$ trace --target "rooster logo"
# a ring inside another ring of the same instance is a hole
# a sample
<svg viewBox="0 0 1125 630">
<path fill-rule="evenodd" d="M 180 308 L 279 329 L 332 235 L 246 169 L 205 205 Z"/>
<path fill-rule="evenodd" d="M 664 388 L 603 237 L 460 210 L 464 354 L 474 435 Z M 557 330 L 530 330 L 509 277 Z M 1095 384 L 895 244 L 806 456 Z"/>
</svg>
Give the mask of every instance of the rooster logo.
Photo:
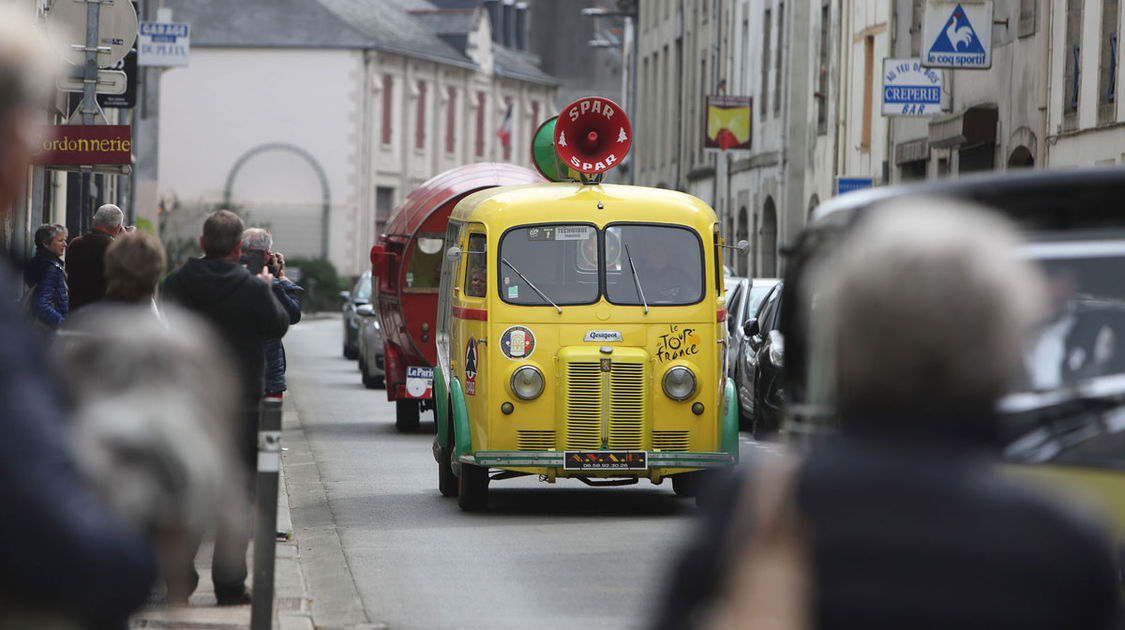
<svg viewBox="0 0 1125 630">
<path fill-rule="evenodd" d="M 959 22 L 965 19 L 964 14 L 956 11 L 952 13 L 945 30 L 945 33 L 955 50 L 960 50 L 963 45 L 965 49 L 969 49 L 974 37 L 974 33 L 972 27 L 966 23 L 964 26 L 958 26 Z"/>
</svg>

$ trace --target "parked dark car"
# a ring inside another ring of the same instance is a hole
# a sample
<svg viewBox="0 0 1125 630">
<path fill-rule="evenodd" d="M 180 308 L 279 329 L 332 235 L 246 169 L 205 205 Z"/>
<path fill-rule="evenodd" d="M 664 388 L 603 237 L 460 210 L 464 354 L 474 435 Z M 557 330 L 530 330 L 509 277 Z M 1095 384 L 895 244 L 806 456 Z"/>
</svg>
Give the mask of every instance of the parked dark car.
<svg viewBox="0 0 1125 630">
<path fill-rule="evenodd" d="M 361 374 L 361 381 L 368 390 L 385 386 L 385 342 L 379 321 L 372 304 L 365 304 L 357 307 L 358 323 L 358 367 Z"/>
<path fill-rule="evenodd" d="M 343 336 L 343 356 L 348 359 L 357 360 L 359 356 L 359 323 L 357 308 L 362 305 L 370 304 L 372 288 L 371 283 L 371 271 L 365 271 L 359 278 L 351 291 L 344 291 L 339 294 L 343 301 L 342 310 Z"/>
<path fill-rule="evenodd" d="M 754 317 L 760 305 L 779 281 L 775 278 L 763 278 L 747 279 L 739 278 L 738 286 L 728 295 L 727 305 L 727 322 L 729 338 L 730 358 L 728 363 L 729 375 L 736 380 L 740 365 L 740 359 L 746 338 L 743 328 L 750 318 Z"/>
<path fill-rule="evenodd" d="M 739 401 L 740 429 L 751 431 L 755 439 L 763 440 L 775 437 L 779 431 L 783 410 L 781 383 L 781 370 L 783 365 L 784 344 L 777 327 L 780 314 L 782 282 L 774 282 L 768 289 L 754 314 L 748 317 L 738 331 L 744 340 L 740 347 L 738 365 L 734 377 Z"/>
</svg>

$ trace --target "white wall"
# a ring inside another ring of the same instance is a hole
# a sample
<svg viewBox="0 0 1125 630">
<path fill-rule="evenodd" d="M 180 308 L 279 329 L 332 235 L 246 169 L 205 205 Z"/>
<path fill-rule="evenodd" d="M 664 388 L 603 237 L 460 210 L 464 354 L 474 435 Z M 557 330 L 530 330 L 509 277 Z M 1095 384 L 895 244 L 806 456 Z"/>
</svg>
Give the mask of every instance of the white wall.
<svg viewBox="0 0 1125 630">
<path fill-rule="evenodd" d="M 302 148 L 320 164 L 327 177 L 331 202 L 329 258 L 341 274 L 358 274 L 361 259 L 354 228 L 358 217 L 358 187 L 367 185 L 367 174 L 357 173 L 360 121 L 358 93 L 363 75 L 362 52 L 355 50 L 214 49 L 195 48 L 188 67 L 167 70 L 161 77 L 159 141 L 159 194 L 166 199 L 176 196 L 184 208 L 220 205 L 225 182 L 237 160 L 248 151 L 266 143 L 287 143 Z M 321 184 L 307 161 L 292 152 L 268 151 L 247 161 L 238 173 L 232 191 L 233 203 L 246 207 L 254 220 L 271 220 L 277 250 L 316 256 L 320 251 Z M 201 218 L 184 226 L 199 233 Z"/>
</svg>

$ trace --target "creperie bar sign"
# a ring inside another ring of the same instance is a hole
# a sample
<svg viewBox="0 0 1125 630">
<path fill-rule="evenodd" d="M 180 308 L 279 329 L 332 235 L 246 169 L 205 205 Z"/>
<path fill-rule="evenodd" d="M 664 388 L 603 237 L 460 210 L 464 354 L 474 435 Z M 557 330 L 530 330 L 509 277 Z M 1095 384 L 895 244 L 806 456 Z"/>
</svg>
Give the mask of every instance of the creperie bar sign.
<svg viewBox="0 0 1125 630">
<path fill-rule="evenodd" d="M 69 125 L 48 127 L 37 153 L 33 154 L 32 163 L 44 165 L 131 165 L 131 127 L 127 125 Z"/>
</svg>

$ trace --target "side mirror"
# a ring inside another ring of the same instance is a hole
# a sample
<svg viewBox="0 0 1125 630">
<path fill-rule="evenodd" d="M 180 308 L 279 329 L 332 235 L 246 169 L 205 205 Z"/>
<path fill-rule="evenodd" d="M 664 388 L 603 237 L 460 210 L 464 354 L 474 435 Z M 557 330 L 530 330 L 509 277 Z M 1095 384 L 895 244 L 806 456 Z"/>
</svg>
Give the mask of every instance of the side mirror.
<svg viewBox="0 0 1125 630">
<path fill-rule="evenodd" d="M 741 254 L 745 255 L 750 249 L 750 245 L 748 241 L 744 239 L 738 242 L 736 246 L 736 250 Z"/>
<path fill-rule="evenodd" d="M 448 248 L 445 255 L 447 259 L 453 262 L 457 262 L 463 252 L 460 247 L 455 245 Z"/>
<path fill-rule="evenodd" d="M 350 300 L 350 291 L 345 290 L 339 293 L 339 297 L 345 302 L 351 301 Z"/>
<path fill-rule="evenodd" d="M 743 324 L 743 332 L 747 338 L 751 338 L 760 334 L 760 328 L 759 323 L 756 317 L 753 317 Z"/>
<path fill-rule="evenodd" d="M 362 316 L 375 316 L 375 310 L 373 305 L 368 303 L 360 305 L 356 308 L 358 314 Z"/>
</svg>

